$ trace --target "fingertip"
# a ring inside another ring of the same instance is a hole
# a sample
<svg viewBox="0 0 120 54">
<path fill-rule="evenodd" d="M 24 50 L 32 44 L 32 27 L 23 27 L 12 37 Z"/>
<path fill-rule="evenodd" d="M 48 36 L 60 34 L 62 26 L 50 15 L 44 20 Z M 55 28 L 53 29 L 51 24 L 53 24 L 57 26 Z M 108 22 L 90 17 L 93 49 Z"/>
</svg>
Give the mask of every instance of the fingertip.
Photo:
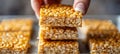
<svg viewBox="0 0 120 54">
<path fill-rule="evenodd" d="M 74 0 L 73 8 L 77 11 L 80 11 L 84 14 L 82 15 L 86 14 L 87 11 L 89 6 L 90 0 Z"/>
<path fill-rule="evenodd" d="M 85 13 L 85 5 L 83 3 L 80 3 L 76 4 L 76 6 L 74 8 L 75 11 L 79 11 L 83 13 L 84 15 Z"/>
</svg>

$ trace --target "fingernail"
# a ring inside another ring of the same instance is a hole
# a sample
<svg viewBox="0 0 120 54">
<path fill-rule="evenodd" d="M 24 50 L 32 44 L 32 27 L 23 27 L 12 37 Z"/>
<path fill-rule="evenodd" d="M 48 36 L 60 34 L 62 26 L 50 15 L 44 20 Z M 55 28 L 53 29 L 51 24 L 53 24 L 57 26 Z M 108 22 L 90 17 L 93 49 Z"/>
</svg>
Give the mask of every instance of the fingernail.
<svg viewBox="0 0 120 54">
<path fill-rule="evenodd" d="M 75 11 L 79 11 L 83 13 L 85 13 L 84 8 L 85 10 L 85 7 L 83 3 L 78 3 L 75 7 Z"/>
</svg>

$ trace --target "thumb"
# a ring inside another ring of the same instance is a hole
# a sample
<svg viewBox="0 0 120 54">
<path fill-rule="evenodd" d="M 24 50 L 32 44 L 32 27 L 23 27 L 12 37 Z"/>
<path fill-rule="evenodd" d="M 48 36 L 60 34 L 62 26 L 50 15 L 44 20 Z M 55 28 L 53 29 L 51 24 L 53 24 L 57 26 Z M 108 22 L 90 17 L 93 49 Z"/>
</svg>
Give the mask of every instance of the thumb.
<svg viewBox="0 0 120 54">
<path fill-rule="evenodd" d="M 74 0 L 74 2 L 73 6 L 75 11 L 79 11 L 83 13 L 84 14 L 86 14 L 87 10 L 89 6 L 90 0 Z"/>
<path fill-rule="evenodd" d="M 40 7 L 42 3 L 42 0 L 31 0 L 31 4 L 33 11 L 34 9 L 35 14 L 37 17 L 38 19 L 39 17 L 40 13 L 39 15 L 40 9 Z"/>
</svg>

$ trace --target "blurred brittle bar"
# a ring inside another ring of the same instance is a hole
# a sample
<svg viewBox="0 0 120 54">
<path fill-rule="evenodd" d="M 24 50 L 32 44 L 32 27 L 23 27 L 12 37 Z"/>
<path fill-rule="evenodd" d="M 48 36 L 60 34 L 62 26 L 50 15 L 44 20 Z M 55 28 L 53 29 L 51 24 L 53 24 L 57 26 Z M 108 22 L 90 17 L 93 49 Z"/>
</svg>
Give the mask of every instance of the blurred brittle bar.
<svg viewBox="0 0 120 54">
<path fill-rule="evenodd" d="M 93 34 L 96 33 L 94 34 L 101 33 L 103 32 L 104 33 L 111 31 L 115 31 L 118 32 L 118 30 L 116 26 L 111 22 L 113 21 L 107 20 L 101 20 L 95 19 L 97 20 L 93 19 L 86 19 L 84 20 L 83 21 L 83 26 L 86 30 L 84 32 L 87 34 Z M 82 32 L 83 30 L 84 30 L 83 28 Z"/>
<path fill-rule="evenodd" d="M 31 36 L 30 32 L 26 32 L 21 31 L 17 32 L 0 32 L 0 54 L 26 54 L 28 49 L 30 46 L 29 42 L 30 40 L 30 36 Z"/>
<path fill-rule="evenodd" d="M 63 27 L 61 26 L 75 27 L 81 27 L 82 23 L 82 13 L 78 11 L 74 11 L 73 7 L 72 6 L 57 4 L 53 4 L 49 5 L 50 4 L 42 6 L 41 5 L 40 12 L 40 20 L 39 24 L 45 26 L 59 26 Z"/>
<path fill-rule="evenodd" d="M 78 40 L 78 33 L 76 28 L 74 27 L 49 27 L 41 26 L 40 29 L 40 35 L 43 39 L 48 40 Z"/>
<path fill-rule="evenodd" d="M 77 41 L 45 41 L 43 42 L 39 42 L 38 49 L 38 54 L 79 54 L 79 46 Z"/>
<path fill-rule="evenodd" d="M 113 22 L 109 20 L 105 20 L 91 19 L 85 19 L 84 18 L 83 23 L 81 28 L 79 28 L 81 33 L 85 35 L 83 36 L 86 36 L 85 40 L 86 39 L 90 37 L 103 37 L 105 34 L 106 36 L 111 34 L 114 33 L 118 32 L 118 30 L 116 26 L 112 23 Z"/>
<path fill-rule="evenodd" d="M 33 22 L 32 19 L 10 19 L 8 20 L 2 20 L 0 23 L 0 32 L 5 31 L 31 31 L 32 29 Z"/>
<path fill-rule="evenodd" d="M 90 38 L 89 43 L 90 47 L 89 45 L 90 49 L 90 53 L 93 54 L 119 54 L 120 52 L 120 34 L 116 35 L 113 36 L 111 35 L 112 36 L 108 36 L 105 38 Z"/>
</svg>

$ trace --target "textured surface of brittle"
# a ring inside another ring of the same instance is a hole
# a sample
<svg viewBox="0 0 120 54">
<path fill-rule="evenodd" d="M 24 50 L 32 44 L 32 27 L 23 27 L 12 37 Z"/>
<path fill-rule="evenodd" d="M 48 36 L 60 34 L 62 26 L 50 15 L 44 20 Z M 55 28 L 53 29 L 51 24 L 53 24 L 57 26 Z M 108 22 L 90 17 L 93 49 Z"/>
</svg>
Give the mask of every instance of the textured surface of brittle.
<svg viewBox="0 0 120 54">
<path fill-rule="evenodd" d="M 41 7 L 40 12 L 40 25 L 49 26 L 63 26 L 76 27 L 81 27 L 82 23 L 82 13 L 77 11 L 74 11 L 73 7 L 72 6 L 57 4 L 53 4 L 49 5 L 46 5 Z"/>
<path fill-rule="evenodd" d="M 105 30 L 110 30 L 108 31 L 113 30 L 111 31 L 115 30 L 113 31 L 118 31 L 117 27 L 111 22 L 113 21 L 108 20 L 104 20 L 92 19 L 86 19 L 84 20 L 83 21 L 83 26 L 87 27 L 89 30 L 96 30 L 100 31 Z"/>
<path fill-rule="evenodd" d="M 80 28 L 81 32 L 87 35 L 92 36 L 98 36 L 96 35 L 100 36 L 114 33 L 118 32 L 118 29 L 117 28 L 111 21 L 107 20 L 99 20 L 95 19 L 97 20 L 93 19 L 86 19 L 84 20 L 83 21 L 83 26 L 84 27 Z"/>
<path fill-rule="evenodd" d="M 74 27 L 47 27 L 41 26 L 40 29 L 40 34 L 41 38 L 48 40 L 77 40 L 78 38 L 78 33 L 76 28 Z"/>
<path fill-rule="evenodd" d="M 81 36 L 79 37 L 81 40 L 85 42 L 88 42 L 89 38 L 95 38 L 95 37 L 105 37 L 105 36 L 109 36 L 119 31 L 118 30 L 117 27 L 110 20 L 100 20 L 100 19 L 85 19 L 83 20 L 83 23 L 81 28 L 79 28 L 80 30 L 79 31 L 80 31 L 80 33 L 82 33 L 80 34 Z M 82 38 L 82 37 L 84 37 Z M 81 34 L 82 34 L 82 35 Z"/>
<path fill-rule="evenodd" d="M 77 41 L 47 41 L 39 43 L 39 47 L 38 45 L 39 49 L 38 50 L 39 54 L 79 54 L 79 50 L 78 47 L 79 49 L 78 45 L 79 46 Z"/>
<path fill-rule="evenodd" d="M 30 36 L 30 32 L 0 32 L 0 51 L 6 49 L 6 50 L 17 51 L 25 51 L 29 48 L 30 44 L 29 46 Z"/>
<path fill-rule="evenodd" d="M 1 51 L 0 49 L 0 54 L 27 54 L 27 51 L 24 50 L 22 51 L 15 50 L 17 51 L 13 50 L 15 51 L 11 50 L 3 49 Z"/>
<path fill-rule="evenodd" d="M 33 21 L 30 19 L 13 19 L 9 20 L 2 20 L 0 24 L 0 29 L 1 33 L 3 31 L 31 31 L 32 29 Z"/>
<path fill-rule="evenodd" d="M 93 54 L 119 54 L 120 52 L 120 34 L 116 34 L 118 35 L 114 35 L 103 38 L 91 38 L 89 41 L 90 49 L 90 53 Z"/>
</svg>

